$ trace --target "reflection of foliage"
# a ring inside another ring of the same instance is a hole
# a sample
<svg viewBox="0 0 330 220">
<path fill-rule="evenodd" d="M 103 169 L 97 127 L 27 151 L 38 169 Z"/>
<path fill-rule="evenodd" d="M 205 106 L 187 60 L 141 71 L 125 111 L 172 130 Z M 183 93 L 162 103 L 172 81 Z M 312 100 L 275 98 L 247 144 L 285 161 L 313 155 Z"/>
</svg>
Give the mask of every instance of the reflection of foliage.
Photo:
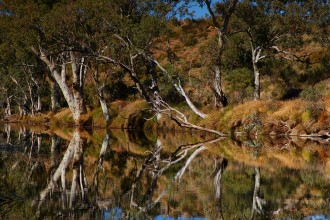
<svg viewBox="0 0 330 220">
<path fill-rule="evenodd" d="M 302 171 L 301 173 L 300 171 L 300 176 L 303 182 L 309 186 L 312 187 L 317 187 L 326 188 L 328 186 L 328 182 L 324 179 L 322 174 L 314 171 Z"/>
<path fill-rule="evenodd" d="M 19 210 L 17 209 L 22 205 L 23 199 L 19 196 L 17 195 L 15 191 L 7 187 L 9 186 L 7 184 L 6 187 L 3 181 L 2 183 L 3 179 L 0 184 L 0 214 L 2 217 L 3 218 L 8 214 L 9 214 L 15 210 Z"/>
<path fill-rule="evenodd" d="M 70 215 L 79 218 L 90 214 L 92 209 L 93 214 L 103 215 L 117 211 L 124 215 L 129 213 L 131 218 L 152 218 L 159 214 L 159 210 L 165 210 L 168 215 L 180 217 L 184 214 L 188 216 L 203 216 L 216 220 L 218 204 L 214 196 L 214 181 L 215 162 L 223 158 L 220 148 L 209 148 L 193 159 L 180 181 L 173 180 L 193 151 L 188 151 L 184 160 L 173 164 L 157 177 L 157 173 L 166 163 L 166 159 L 157 164 L 157 154 L 161 159 L 170 157 L 178 150 L 174 145 L 179 141 L 169 134 L 161 140 L 163 144 L 160 153 L 156 154 L 152 147 L 147 148 L 138 144 L 133 147 L 128 134 L 123 142 L 119 137 L 113 139 L 104 157 L 103 165 L 98 176 L 98 183 L 93 190 L 86 191 L 86 198 L 78 197 L 72 209 L 60 206 L 64 201 L 60 187 L 56 188 L 52 194 L 48 196 L 42 210 L 42 216 L 52 217 L 61 212 L 61 217 L 65 218 Z M 244 218 L 250 218 L 255 180 L 255 172 L 254 163 L 260 165 L 260 196 L 267 201 L 263 208 L 265 213 L 256 215 L 255 219 L 273 219 L 279 216 L 273 216 L 273 212 L 280 209 L 284 210 L 287 201 L 296 201 L 291 198 L 299 196 L 303 202 L 312 193 L 312 189 L 318 193 L 318 198 L 327 198 L 330 191 L 325 177 L 315 169 L 319 167 L 316 159 L 311 160 L 307 165 L 312 167 L 308 169 L 304 168 L 291 169 L 282 164 L 279 160 L 263 157 L 267 147 L 266 145 L 259 148 L 239 147 L 239 151 L 246 152 L 241 154 L 235 154 L 229 161 L 222 175 L 221 183 L 222 197 L 222 208 L 225 219 Z M 31 198 L 38 198 L 39 193 L 43 190 L 49 177 L 40 173 L 48 173 L 48 166 L 42 167 L 42 163 L 48 164 L 50 157 L 49 151 L 43 150 L 45 158 L 41 159 L 41 155 L 35 154 L 30 165 L 22 152 L 10 155 L 0 152 L 0 208 L 2 217 L 8 219 L 33 218 L 35 211 L 31 204 Z M 85 152 L 84 159 L 87 180 L 90 181 L 95 169 L 100 165 L 94 161 L 98 160 L 100 140 L 90 142 L 97 146 L 89 145 Z M 40 181 L 35 177 L 28 179 L 26 171 L 34 164 L 40 163 L 40 167 L 35 172 L 40 174 Z M 70 166 L 66 178 L 66 191 L 70 191 L 72 180 L 72 166 Z M 250 152 L 259 152 L 261 160 L 251 160 Z M 295 216 L 294 212 L 288 214 L 283 211 L 279 217 Z M 227 145 L 226 151 L 238 150 L 236 146 Z M 62 142 L 61 151 L 67 147 L 66 142 Z M 157 197 L 164 193 L 158 203 L 154 203 Z M 130 197 L 133 193 L 135 203 L 131 204 Z M 298 205 L 292 204 L 292 210 L 299 209 Z M 304 186 L 304 193 L 299 193 L 300 186 Z M 185 142 L 191 142 L 195 137 L 189 137 Z M 306 209 L 313 210 L 313 206 L 305 205 Z M 280 155 L 282 157 L 291 153 L 286 151 Z M 131 143 L 131 149 L 126 148 L 127 142 Z M 262 165 L 265 158 L 268 165 Z M 295 154 L 294 157 L 301 157 L 301 154 Z M 137 139 L 135 143 L 145 142 Z M 274 153 L 278 154 L 274 146 Z M 134 183 L 135 190 L 131 190 Z M 323 213 L 329 212 L 325 208 Z M 313 200 L 307 200 L 312 204 Z M 259 139 L 261 144 L 263 139 Z"/>
</svg>

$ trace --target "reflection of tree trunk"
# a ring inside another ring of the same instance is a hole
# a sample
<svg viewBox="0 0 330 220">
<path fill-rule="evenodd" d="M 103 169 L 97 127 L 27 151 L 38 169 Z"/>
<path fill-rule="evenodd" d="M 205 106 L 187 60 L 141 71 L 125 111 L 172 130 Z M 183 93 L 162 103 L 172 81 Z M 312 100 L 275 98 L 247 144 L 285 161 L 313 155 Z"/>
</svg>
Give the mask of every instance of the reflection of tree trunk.
<svg viewBox="0 0 330 220">
<path fill-rule="evenodd" d="M 73 136 L 65 153 L 60 164 L 50 179 L 50 181 L 47 187 L 40 193 L 39 200 L 39 211 L 48 194 L 54 189 L 55 185 L 59 180 L 61 178 L 62 185 L 62 189 L 65 193 L 66 186 L 65 181 L 65 177 L 66 171 L 68 168 L 73 158 L 75 157 L 76 162 L 76 158 L 80 158 L 78 153 L 74 153 L 80 151 L 78 150 L 83 148 L 83 141 L 81 138 L 78 130 L 76 130 L 73 134 Z"/>
<path fill-rule="evenodd" d="M 161 142 L 158 138 L 153 152 L 150 157 L 146 159 L 144 164 L 142 165 L 140 170 L 138 170 L 134 181 L 131 188 L 130 197 L 130 207 L 132 208 L 134 207 L 144 211 L 153 207 L 153 206 L 156 202 L 152 202 L 152 197 L 155 189 L 157 185 L 157 181 L 160 174 L 159 171 L 160 159 L 160 155 L 162 148 Z M 141 177 L 146 168 L 151 165 L 152 166 L 151 171 L 151 178 L 150 185 L 148 186 L 146 194 L 145 193 L 144 198 L 143 202 L 146 204 L 137 204 L 134 199 L 134 195 L 136 187 L 138 181 Z"/>
<path fill-rule="evenodd" d="M 30 160 L 32 157 L 33 149 L 35 145 L 35 133 L 33 132 L 31 132 L 31 139 L 30 152 L 29 156 Z"/>
<path fill-rule="evenodd" d="M 55 136 L 51 136 L 51 157 L 50 174 L 54 168 L 58 165 L 60 157 L 60 138 Z"/>
<path fill-rule="evenodd" d="M 6 143 L 9 144 L 11 143 L 11 128 L 10 124 L 5 124 L 4 127 L 5 132 L 7 137 L 6 136 L 6 140 L 7 138 Z"/>
<path fill-rule="evenodd" d="M 263 212 L 263 208 L 262 205 L 265 204 L 265 200 L 264 200 L 258 196 L 260 196 L 260 168 L 255 168 L 255 180 L 253 196 L 252 210 L 251 215 L 251 219 L 254 219 L 255 213 L 256 212 L 260 214 Z"/>
<path fill-rule="evenodd" d="M 37 152 L 39 153 L 42 143 L 42 138 L 41 134 L 38 134 L 37 137 Z"/>
<path fill-rule="evenodd" d="M 82 197 L 84 200 L 85 185 L 86 185 L 85 181 L 84 172 L 83 153 L 84 155 L 84 142 L 85 140 L 79 137 L 79 139 L 76 144 L 73 160 L 73 173 L 71 189 L 70 196 L 70 200 L 69 207 L 72 208 L 72 205 L 75 201 L 77 184 L 79 188 L 80 186 L 81 195 L 82 193 Z"/>
<path fill-rule="evenodd" d="M 215 197 L 216 205 L 218 210 L 217 211 L 218 216 L 220 219 L 224 219 L 223 215 L 222 204 L 222 189 L 221 185 L 222 175 L 227 165 L 227 161 L 225 158 L 221 158 L 220 160 L 217 159 L 216 161 L 214 173 L 214 181 Z"/>
<path fill-rule="evenodd" d="M 187 160 L 184 166 L 180 169 L 175 176 L 175 180 L 176 178 L 179 182 L 181 179 L 181 178 L 186 170 L 189 166 L 190 164 L 193 160 L 198 154 L 206 149 L 207 148 L 203 145 L 201 146 L 197 149 L 194 152 Z"/>
<path fill-rule="evenodd" d="M 105 137 L 102 143 L 102 145 L 99 156 L 97 163 L 97 166 L 93 176 L 93 185 L 94 189 L 98 189 L 98 175 L 100 170 L 103 169 L 103 163 L 104 157 L 107 151 L 108 145 L 109 147 L 110 137 L 110 132 L 111 131 L 107 130 Z"/>
<path fill-rule="evenodd" d="M 153 154 L 153 160 L 152 158 L 153 164 L 153 168 L 151 172 L 151 179 L 150 184 L 144 197 L 145 202 L 146 204 L 146 208 L 150 208 L 153 204 L 152 197 L 154 193 L 154 189 L 156 188 L 157 184 L 158 176 L 159 178 L 158 172 L 160 165 L 160 159 L 162 147 L 162 144 L 159 138 L 157 140 Z"/>
<path fill-rule="evenodd" d="M 79 178 L 78 177 L 78 171 L 77 167 L 74 167 L 73 170 L 72 184 L 71 185 L 70 195 L 69 208 L 72 208 L 72 205 L 75 201 L 76 193 L 76 189 Z"/>
</svg>

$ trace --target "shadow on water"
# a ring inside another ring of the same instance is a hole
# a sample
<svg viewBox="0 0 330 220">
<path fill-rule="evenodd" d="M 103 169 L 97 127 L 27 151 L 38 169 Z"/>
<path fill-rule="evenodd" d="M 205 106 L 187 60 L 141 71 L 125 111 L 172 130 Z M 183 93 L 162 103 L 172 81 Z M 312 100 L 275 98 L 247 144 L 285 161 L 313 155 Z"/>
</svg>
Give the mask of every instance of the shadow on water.
<svg viewBox="0 0 330 220">
<path fill-rule="evenodd" d="M 0 215 L 2 219 L 34 219 L 55 218 L 65 219 L 69 218 L 96 219 L 275 219 L 302 219 L 328 219 L 330 204 L 330 177 L 329 142 L 322 139 L 315 140 L 284 137 L 260 137 L 252 139 L 240 138 L 233 139 L 213 138 L 204 135 L 183 133 L 167 133 L 153 134 L 129 133 L 119 130 L 97 130 L 90 132 L 78 129 L 40 132 L 41 129 L 26 128 L 22 126 L 3 125 L 0 137 Z"/>
</svg>

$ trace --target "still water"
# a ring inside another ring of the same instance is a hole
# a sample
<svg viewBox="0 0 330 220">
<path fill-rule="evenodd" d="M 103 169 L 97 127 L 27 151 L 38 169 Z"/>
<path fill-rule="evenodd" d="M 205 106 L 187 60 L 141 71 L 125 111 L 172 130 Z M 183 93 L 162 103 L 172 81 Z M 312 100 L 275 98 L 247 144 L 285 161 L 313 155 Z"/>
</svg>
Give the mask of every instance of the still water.
<svg viewBox="0 0 330 220">
<path fill-rule="evenodd" d="M 330 143 L 326 140 L 294 139 L 282 137 L 273 138 L 261 137 L 254 139 L 215 139 L 199 133 L 163 133 L 153 134 L 135 133 L 118 130 L 74 130 L 66 128 L 49 131 L 45 128 L 30 128 L 17 125 L 1 125 L 0 134 L 0 218 L 7 219 L 172 219 L 327 219 L 330 214 Z"/>
</svg>

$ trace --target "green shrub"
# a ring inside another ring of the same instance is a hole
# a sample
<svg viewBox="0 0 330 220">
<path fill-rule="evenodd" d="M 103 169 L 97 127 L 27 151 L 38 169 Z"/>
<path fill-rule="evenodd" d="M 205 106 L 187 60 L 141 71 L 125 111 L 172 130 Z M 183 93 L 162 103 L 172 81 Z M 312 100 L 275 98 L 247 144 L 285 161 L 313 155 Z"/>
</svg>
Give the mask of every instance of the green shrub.
<svg viewBox="0 0 330 220">
<path fill-rule="evenodd" d="M 195 35 L 193 34 L 188 34 L 188 35 L 183 37 L 182 40 L 182 41 L 184 44 L 184 46 L 194 46 L 196 45 L 198 41 Z"/>
<path fill-rule="evenodd" d="M 253 96 L 253 85 L 252 81 L 253 77 L 253 74 L 251 70 L 247 68 L 237 68 L 230 72 L 225 78 L 228 83 L 228 87 L 227 88 L 231 97 L 229 97 L 231 103 L 242 103 L 244 99 L 249 98 Z"/>
<path fill-rule="evenodd" d="M 302 100 L 311 101 L 316 101 L 320 100 L 321 96 L 320 92 L 313 87 L 308 87 L 304 89 L 303 90 L 300 94 L 300 98 L 304 99 Z"/>
</svg>

